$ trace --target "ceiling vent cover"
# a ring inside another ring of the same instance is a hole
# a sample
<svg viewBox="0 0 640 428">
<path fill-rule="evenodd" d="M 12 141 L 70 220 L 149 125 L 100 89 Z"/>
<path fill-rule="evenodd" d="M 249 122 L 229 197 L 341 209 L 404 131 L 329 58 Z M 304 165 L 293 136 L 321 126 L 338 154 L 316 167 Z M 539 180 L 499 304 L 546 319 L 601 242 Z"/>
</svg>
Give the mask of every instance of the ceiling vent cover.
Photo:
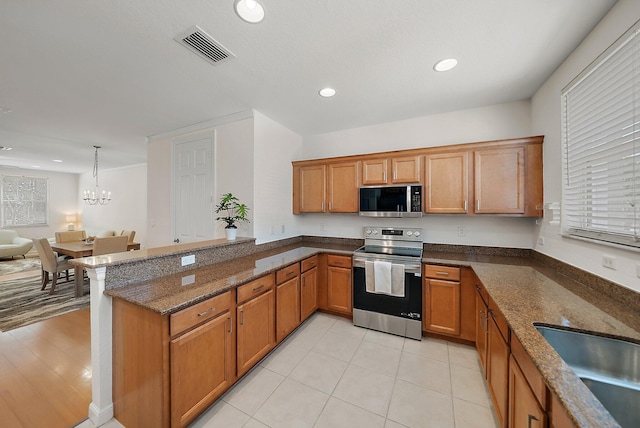
<svg viewBox="0 0 640 428">
<path fill-rule="evenodd" d="M 197 26 L 193 26 L 183 33 L 174 37 L 175 40 L 215 65 L 235 57 L 236 56 L 200 28 Z"/>
</svg>

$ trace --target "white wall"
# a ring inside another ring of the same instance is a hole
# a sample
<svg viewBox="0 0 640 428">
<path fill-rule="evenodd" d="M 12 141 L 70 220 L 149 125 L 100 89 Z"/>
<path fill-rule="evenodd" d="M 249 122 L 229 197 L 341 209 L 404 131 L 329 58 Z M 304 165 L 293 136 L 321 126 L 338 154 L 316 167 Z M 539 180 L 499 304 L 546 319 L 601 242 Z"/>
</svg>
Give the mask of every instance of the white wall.
<svg viewBox="0 0 640 428">
<path fill-rule="evenodd" d="M 291 161 L 300 156 L 302 148 L 302 138 L 288 129 L 258 112 L 254 112 L 254 199 L 253 208 L 254 234 L 257 244 L 292 237 L 299 236 L 301 232 L 299 217 L 292 214 L 292 168 Z"/>
<path fill-rule="evenodd" d="M 544 158 L 545 202 L 561 202 L 561 196 L 561 103 L 561 90 L 578 74 L 640 18 L 640 3 L 636 0 L 620 0 L 581 44 L 554 73 L 537 92 L 532 99 L 532 133 L 545 135 Z M 636 270 L 640 264 L 640 253 L 586 242 L 560 236 L 560 228 L 549 224 L 547 218 L 536 231 L 536 235 L 544 238 L 544 245 L 536 245 L 536 250 L 595 274 L 640 292 L 640 279 L 636 275 Z M 617 271 L 602 267 L 602 254 L 607 254 L 616 257 Z"/>
<path fill-rule="evenodd" d="M 100 189 L 112 191 L 112 201 L 107 205 L 87 205 L 81 199 L 80 192 L 85 189 L 95 189 L 95 180 L 92 173 L 81 174 L 79 178 L 79 192 L 76 191 L 78 208 L 80 214 L 81 224 L 77 225 L 78 229 L 82 228 L 91 233 L 107 230 L 114 230 L 118 235 L 123 229 L 136 231 L 135 241 L 146 247 L 147 243 L 147 168 L 145 163 L 133 166 L 103 170 L 99 170 L 99 179 Z"/>
<path fill-rule="evenodd" d="M 5 175 L 37 177 L 48 178 L 49 204 L 49 214 L 48 225 L 44 226 L 36 226 L 14 227 L 10 228 L 16 230 L 20 236 L 28 238 L 47 238 L 54 237 L 56 231 L 60 231 L 67 230 L 68 225 L 65 221 L 67 215 L 77 214 L 78 210 L 79 186 L 79 178 L 77 174 L 42 171 L 12 168 L 0 168 L 0 174 Z"/>
<path fill-rule="evenodd" d="M 301 159 L 308 159 L 446 145 L 531 136 L 530 119 L 530 104 L 527 100 L 510 103 L 416 118 L 320 135 L 305 138 Z M 377 219 L 361 217 L 353 214 L 319 214 L 315 215 L 299 215 L 304 235 L 320 235 L 361 238 L 363 225 L 386 226 L 403 225 L 424 228 L 425 242 L 522 248 L 532 248 L 535 219 L 489 216 L 428 215 L 420 219 Z M 464 228 L 464 236 L 458 236 L 458 227 Z"/>
</svg>

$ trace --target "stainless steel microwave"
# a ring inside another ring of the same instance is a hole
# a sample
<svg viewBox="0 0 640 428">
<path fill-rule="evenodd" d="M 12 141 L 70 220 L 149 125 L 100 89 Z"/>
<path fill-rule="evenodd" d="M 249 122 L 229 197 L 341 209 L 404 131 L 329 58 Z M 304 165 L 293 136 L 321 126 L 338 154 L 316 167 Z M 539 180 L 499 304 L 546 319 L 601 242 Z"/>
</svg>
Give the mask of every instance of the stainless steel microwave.
<svg viewBox="0 0 640 428">
<path fill-rule="evenodd" d="M 422 217 L 422 185 L 413 185 L 399 186 L 375 186 L 361 187 L 359 190 L 359 212 L 361 216 L 380 217 Z"/>
</svg>

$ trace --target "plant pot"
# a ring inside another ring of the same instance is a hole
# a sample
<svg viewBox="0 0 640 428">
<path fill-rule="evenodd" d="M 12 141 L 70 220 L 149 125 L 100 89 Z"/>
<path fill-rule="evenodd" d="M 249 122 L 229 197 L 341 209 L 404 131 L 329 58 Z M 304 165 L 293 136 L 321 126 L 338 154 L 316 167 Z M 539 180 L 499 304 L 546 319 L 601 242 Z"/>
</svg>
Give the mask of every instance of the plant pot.
<svg viewBox="0 0 640 428">
<path fill-rule="evenodd" d="M 226 238 L 228 241 L 236 240 L 237 230 L 237 228 L 225 228 L 225 232 Z"/>
</svg>

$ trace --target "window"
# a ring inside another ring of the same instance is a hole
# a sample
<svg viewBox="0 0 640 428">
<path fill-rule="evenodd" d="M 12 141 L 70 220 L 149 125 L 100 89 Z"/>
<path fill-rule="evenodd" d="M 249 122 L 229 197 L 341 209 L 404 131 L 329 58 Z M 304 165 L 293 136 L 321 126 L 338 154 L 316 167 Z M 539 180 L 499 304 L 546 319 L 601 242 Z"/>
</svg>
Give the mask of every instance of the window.
<svg viewBox="0 0 640 428">
<path fill-rule="evenodd" d="M 3 175 L 2 180 L 1 197 L 2 227 L 7 227 L 37 225 L 46 225 L 48 221 L 48 180 L 45 178 Z"/>
<path fill-rule="evenodd" d="M 563 204 L 562 231 L 565 236 L 577 237 L 640 248 L 640 50 L 640 20 L 579 75 L 562 91 L 563 185 Z"/>
</svg>

